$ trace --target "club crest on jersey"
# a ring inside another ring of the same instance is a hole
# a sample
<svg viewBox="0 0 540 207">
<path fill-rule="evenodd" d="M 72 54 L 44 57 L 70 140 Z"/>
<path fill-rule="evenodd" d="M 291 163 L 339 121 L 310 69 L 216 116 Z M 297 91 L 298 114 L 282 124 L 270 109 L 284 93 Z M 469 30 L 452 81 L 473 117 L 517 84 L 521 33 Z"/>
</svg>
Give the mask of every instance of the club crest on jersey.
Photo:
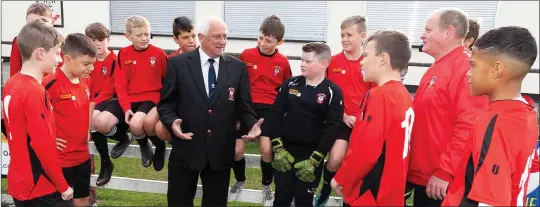
<svg viewBox="0 0 540 207">
<path fill-rule="evenodd" d="M 154 66 L 155 64 L 156 58 L 154 57 L 150 57 L 150 62 L 151 66 Z"/>
<path fill-rule="evenodd" d="M 103 75 L 106 75 L 107 73 L 107 68 L 106 67 L 102 67 L 102 71 Z"/>
<path fill-rule="evenodd" d="M 432 85 L 436 82 L 437 78 L 436 76 L 433 76 L 430 82 L 428 87 L 432 87 Z"/>
<path fill-rule="evenodd" d="M 326 95 L 322 93 L 321 93 L 317 95 L 317 103 L 321 104 L 324 103 L 325 99 L 326 99 Z"/>
<path fill-rule="evenodd" d="M 239 121 L 237 121 L 236 124 L 236 130 L 240 130 L 241 126 L 241 122 Z"/>
<path fill-rule="evenodd" d="M 280 67 L 279 66 L 275 66 L 274 71 L 274 76 L 277 76 L 278 75 L 280 71 Z"/>
<path fill-rule="evenodd" d="M 231 87 L 228 89 L 228 99 L 230 100 L 234 100 L 235 94 L 235 89 Z"/>
</svg>

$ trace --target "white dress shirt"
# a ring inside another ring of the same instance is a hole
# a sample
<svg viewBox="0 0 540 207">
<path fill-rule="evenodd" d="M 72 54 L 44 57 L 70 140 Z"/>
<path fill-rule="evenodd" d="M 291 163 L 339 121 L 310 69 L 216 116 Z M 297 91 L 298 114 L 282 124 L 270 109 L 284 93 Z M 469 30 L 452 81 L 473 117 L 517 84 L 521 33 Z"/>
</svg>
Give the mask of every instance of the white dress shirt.
<svg viewBox="0 0 540 207">
<path fill-rule="evenodd" d="M 210 62 L 207 60 L 211 58 L 201 49 L 203 48 L 199 48 L 200 57 L 201 63 L 202 72 L 204 81 L 205 88 L 207 93 L 208 96 L 209 94 L 208 82 L 209 72 Z M 219 63 L 220 59 L 218 56 L 217 58 L 213 58 L 215 61 L 213 65 L 215 70 L 216 76 L 216 85 L 219 72 L 218 74 L 219 68 Z"/>
</svg>

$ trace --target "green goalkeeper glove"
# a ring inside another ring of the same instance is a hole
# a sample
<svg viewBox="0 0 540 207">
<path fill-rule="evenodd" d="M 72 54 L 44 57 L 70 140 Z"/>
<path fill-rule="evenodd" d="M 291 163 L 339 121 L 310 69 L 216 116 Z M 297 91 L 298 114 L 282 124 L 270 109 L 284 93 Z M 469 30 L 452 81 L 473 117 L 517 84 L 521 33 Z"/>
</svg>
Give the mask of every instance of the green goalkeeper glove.
<svg viewBox="0 0 540 207">
<path fill-rule="evenodd" d="M 314 182 L 315 180 L 315 171 L 316 167 L 320 164 L 324 157 L 325 156 L 321 153 L 316 151 L 314 151 L 310 157 L 309 159 L 301 161 L 294 165 L 294 166 L 297 170 L 296 175 L 301 181 L 309 183 L 310 182 Z"/>
<path fill-rule="evenodd" d="M 283 143 L 281 139 L 282 138 L 275 138 L 271 140 L 272 146 L 272 150 L 274 154 L 274 156 L 271 164 L 273 168 L 279 171 L 284 172 L 285 172 L 292 169 L 291 165 L 294 161 L 294 157 L 287 151 L 283 148 Z"/>
</svg>

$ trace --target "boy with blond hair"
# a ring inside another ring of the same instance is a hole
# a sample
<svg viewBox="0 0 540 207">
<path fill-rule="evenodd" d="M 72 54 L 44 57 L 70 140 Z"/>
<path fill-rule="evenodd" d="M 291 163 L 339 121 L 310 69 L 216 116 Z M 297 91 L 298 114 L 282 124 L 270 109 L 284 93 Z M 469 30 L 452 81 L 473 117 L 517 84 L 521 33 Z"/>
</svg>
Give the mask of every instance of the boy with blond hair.
<svg viewBox="0 0 540 207">
<path fill-rule="evenodd" d="M 135 15 L 127 18 L 126 23 L 126 30 L 125 37 L 131 41 L 132 45 L 123 48 L 119 51 L 118 56 L 119 69 L 115 76 L 115 84 L 119 102 L 125 114 L 125 121 L 129 126 L 130 132 L 140 145 L 142 164 L 145 167 L 149 167 L 153 163 L 155 171 L 160 171 L 164 166 L 165 142 L 159 139 L 155 133 L 155 125 L 159 120 L 156 108 L 155 107 L 160 98 L 160 91 L 162 87 L 162 81 L 165 75 L 167 62 L 167 55 L 162 49 L 150 44 L 150 24 L 145 17 Z M 156 146 L 155 155 L 148 144 L 148 138 Z"/>
</svg>

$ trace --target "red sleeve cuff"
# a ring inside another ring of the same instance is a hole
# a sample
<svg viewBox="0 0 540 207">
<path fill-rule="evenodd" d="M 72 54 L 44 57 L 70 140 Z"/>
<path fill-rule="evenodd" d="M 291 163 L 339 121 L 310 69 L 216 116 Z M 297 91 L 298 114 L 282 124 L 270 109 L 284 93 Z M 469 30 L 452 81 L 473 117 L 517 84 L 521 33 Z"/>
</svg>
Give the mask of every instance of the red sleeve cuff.
<svg viewBox="0 0 540 207">
<path fill-rule="evenodd" d="M 343 173 L 339 173 L 339 170 L 335 175 L 333 179 L 339 184 L 342 186 L 344 182 L 344 180 L 342 174 Z"/>
<path fill-rule="evenodd" d="M 438 168 L 434 173 L 435 176 L 439 178 L 448 182 L 451 182 L 453 180 L 453 176 L 449 173 L 443 170 Z"/>
<path fill-rule="evenodd" d="M 68 190 L 69 186 L 65 180 L 64 181 L 60 181 L 62 182 L 57 186 L 56 186 L 58 191 L 61 193 L 62 193 Z"/>
</svg>

